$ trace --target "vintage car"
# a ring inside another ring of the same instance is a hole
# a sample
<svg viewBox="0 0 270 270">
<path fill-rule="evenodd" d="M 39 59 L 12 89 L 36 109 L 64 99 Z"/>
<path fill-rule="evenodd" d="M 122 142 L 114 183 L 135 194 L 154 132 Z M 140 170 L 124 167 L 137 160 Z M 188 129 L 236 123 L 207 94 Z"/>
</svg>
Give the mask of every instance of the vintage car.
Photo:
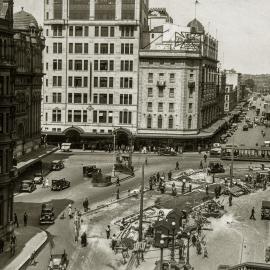
<svg viewBox="0 0 270 270">
<path fill-rule="evenodd" d="M 209 164 L 209 172 L 212 173 L 224 173 L 225 171 L 225 170 L 222 163 L 218 161 L 210 161 Z"/>
<path fill-rule="evenodd" d="M 178 153 L 170 149 L 159 149 L 158 154 L 158 155 L 163 156 L 176 156 L 177 154 Z"/>
<path fill-rule="evenodd" d="M 68 265 L 68 261 L 67 256 L 65 252 L 65 251 L 61 254 L 52 254 L 50 258 L 48 269 L 49 270 L 66 270 Z"/>
<path fill-rule="evenodd" d="M 32 180 L 23 180 L 21 183 L 20 192 L 29 192 L 29 193 L 35 190 L 36 188 L 35 182 Z"/>
<path fill-rule="evenodd" d="M 242 131 L 243 130 L 244 131 L 248 131 L 248 125 L 247 124 L 243 125 Z"/>
<path fill-rule="evenodd" d="M 57 170 L 55 171 L 60 170 L 64 168 L 64 164 L 62 160 L 55 160 L 51 162 L 51 170 Z"/>
<path fill-rule="evenodd" d="M 261 213 L 261 217 L 262 221 L 264 219 L 269 219 L 270 221 L 270 201 L 262 201 Z"/>
<path fill-rule="evenodd" d="M 36 173 L 34 176 L 34 183 L 37 184 L 42 184 L 43 182 L 43 177 L 42 173 Z"/>
<path fill-rule="evenodd" d="M 70 152 L 71 150 L 70 151 L 71 145 L 71 143 L 62 143 L 61 147 L 61 151 L 64 152 Z"/>
<path fill-rule="evenodd" d="M 55 220 L 55 216 L 53 207 L 52 205 L 47 203 L 48 204 L 42 204 L 40 219 L 40 223 L 41 225 L 48 224 L 53 224 Z"/>
<path fill-rule="evenodd" d="M 51 190 L 54 191 L 60 191 L 66 188 L 70 187 L 70 181 L 69 181 L 64 178 L 60 179 L 58 179 L 52 180 Z"/>
<path fill-rule="evenodd" d="M 88 166 L 83 166 L 83 176 L 88 177 L 94 177 L 92 176 L 100 170 L 95 166 L 97 165 L 86 165 Z"/>
<path fill-rule="evenodd" d="M 210 151 L 210 156 L 215 157 L 216 155 L 216 157 L 221 155 L 221 147 L 213 147 L 215 148 L 211 148 Z"/>
</svg>

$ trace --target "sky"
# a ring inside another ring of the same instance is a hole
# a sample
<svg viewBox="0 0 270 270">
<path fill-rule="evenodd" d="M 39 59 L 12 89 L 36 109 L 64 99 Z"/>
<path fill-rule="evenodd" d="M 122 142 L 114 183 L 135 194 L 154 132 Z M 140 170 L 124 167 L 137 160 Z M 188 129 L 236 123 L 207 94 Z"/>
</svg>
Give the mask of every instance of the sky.
<svg viewBox="0 0 270 270">
<path fill-rule="evenodd" d="M 206 31 L 219 40 L 219 59 L 223 68 L 230 69 L 232 68 L 241 73 L 260 74 L 270 73 L 270 30 L 270 0 L 199 0 L 197 7 L 197 18 L 205 27 Z M 150 7 L 165 7 L 170 15 L 173 19 L 175 24 L 181 25 L 185 25 L 195 17 L 195 11 L 194 4 L 195 0 L 150 0 Z M 14 12 L 19 11 L 23 5 L 25 11 L 31 12 L 42 25 L 43 17 L 43 0 L 14 0 Z"/>
</svg>

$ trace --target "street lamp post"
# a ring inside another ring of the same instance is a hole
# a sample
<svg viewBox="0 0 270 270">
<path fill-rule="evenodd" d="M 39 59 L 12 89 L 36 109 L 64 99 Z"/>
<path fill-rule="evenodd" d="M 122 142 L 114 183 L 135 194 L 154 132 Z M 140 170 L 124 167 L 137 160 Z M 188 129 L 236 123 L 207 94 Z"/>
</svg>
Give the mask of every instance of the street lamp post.
<svg viewBox="0 0 270 270">
<path fill-rule="evenodd" d="M 189 248 L 190 242 L 190 234 L 188 231 L 187 236 L 187 242 L 188 240 L 187 245 L 187 254 L 186 265 L 189 266 L 189 250 L 190 246 Z"/>
<path fill-rule="evenodd" d="M 116 136 L 115 131 L 113 131 L 113 162 L 112 173 L 112 177 L 115 177 L 115 150 Z"/>
<path fill-rule="evenodd" d="M 171 257 L 171 261 L 175 261 L 175 230 L 176 224 L 173 220 L 172 225 L 172 244 Z"/>
<path fill-rule="evenodd" d="M 163 239 L 161 239 L 160 242 L 160 252 L 161 250 L 160 255 L 160 270 L 163 270 L 163 253 L 164 243 L 165 243 Z"/>
</svg>

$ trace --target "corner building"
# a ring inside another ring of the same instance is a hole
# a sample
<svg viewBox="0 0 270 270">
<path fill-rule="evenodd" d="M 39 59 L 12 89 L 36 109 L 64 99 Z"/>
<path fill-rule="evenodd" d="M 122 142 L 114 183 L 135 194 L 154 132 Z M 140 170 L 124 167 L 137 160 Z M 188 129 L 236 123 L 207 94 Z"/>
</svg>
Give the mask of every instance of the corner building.
<svg viewBox="0 0 270 270">
<path fill-rule="evenodd" d="M 14 54 L 13 31 L 13 0 L 0 0 L 0 237 L 6 237 L 11 233 L 11 229 L 9 225 L 13 218 L 13 190 L 14 186 L 11 175 L 13 151 L 14 143 L 13 143 L 15 111 L 14 102 L 14 79 L 15 67 Z"/>
<path fill-rule="evenodd" d="M 50 141 L 68 141 L 80 144 L 97 144 L 112 143 L 112 133 L 115 129 L 126 134 L 134 134 L 137 129 L 137 117 L 139 58 L 139 50 L 149 42 L 144 36 L 144 30 L 147 29 L 148 0 L 44 0 L 44 30 L 46 38 L 46 47 L 44 53 L 44 70 L 46 74 L 44 78 L 42 112 L 42 132 L 47 135 Z M 125 143 L 127 137 L 123 136 L 123 142 L 117 144 Z"/>
</svg>

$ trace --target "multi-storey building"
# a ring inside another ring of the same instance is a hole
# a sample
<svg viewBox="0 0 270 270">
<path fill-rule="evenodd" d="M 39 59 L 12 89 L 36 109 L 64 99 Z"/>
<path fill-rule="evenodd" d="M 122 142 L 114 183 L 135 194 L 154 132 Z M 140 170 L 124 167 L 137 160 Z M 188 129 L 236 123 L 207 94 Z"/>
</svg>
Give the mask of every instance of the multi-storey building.
<svg viewBox="0 0 270 270">
<path fill-rule="evenodd" d="M 45 71 L 42 109 L 43 113 L 42 122 L 43 132 L 47 134 L 49 140 L 69 140 L 73 142 L 98 143 L 100 139 L 111 141 L 112 131 L 116 129 L 128 134 L 136 132 L 137 118 L 138 71 L 139 63 L 139 49 L 148 43 L 144 38 L 144 31 L 147 27 L 148 0 L 58 0 L 50 1 L 44 0 L 44 28 L 46 39 L 46 48 L 44 52 L 44 63 Z"/>
<path fill-rule="evenodd" d="M 13 148 L 13 136 L 15 112 L 14 101 L 14 73 L 15 69 L 14 58 L 13 33 L 13 0 L 0 0 L 0 237 L 7 236 L 10 231 L 10 222 L 13 218 L 13 183 L 10 174 L 12 168 Z"/>
<path fill-rule="evenodd" d="M 180 27 L 167 23 L 161 26 L 150 29 L 151 41 L 148 47 L 140 51 L 139 99 L 138 106 L 138 136 L 141 145 L 168 145 L 175 146 L 180 145 L 186 148 L 192 148 L 196 145 L 195 140 L 199 145 L 206 135 L 199 132 L 210 125 L 218 119 L 220 115 L 220 105 L 217 98 L 219 89 L 219 73 L 217 65 L 218 42 L 213 38 L 204 32 L 204 28 L 198 20 L 194 19 L 185 27 Z"/>
<path fill-rule="evenodd" d="M 21 11 L 14 14 L 14 35 L 15 57 L 16 65 L 15 86 L 16 108 L 16 121 L 15 125 L 16 131 L 16 147 L 14 150 L 14 157 L 19 157 L 22 155 L 38 148 L 40 144 L 41 128 L 40 124 L 41 114 L 41 105 L 42 71 L 42 50 L 44 49 L 45 43 L 44 37 L 42 37 L 42 31 L 39 27 L 36 20 L 33 16 L 22 9 Z"/>
<path fill-rule="evenodd" d="M 240 74 L 235 72 L 234 70 L 225 70 L 226 78 L 225 101 L 224 99 L 224 109 L 225 113 L 228 113 L 232 111 L 235 107 L 240 99 Z"/>
</svg>

